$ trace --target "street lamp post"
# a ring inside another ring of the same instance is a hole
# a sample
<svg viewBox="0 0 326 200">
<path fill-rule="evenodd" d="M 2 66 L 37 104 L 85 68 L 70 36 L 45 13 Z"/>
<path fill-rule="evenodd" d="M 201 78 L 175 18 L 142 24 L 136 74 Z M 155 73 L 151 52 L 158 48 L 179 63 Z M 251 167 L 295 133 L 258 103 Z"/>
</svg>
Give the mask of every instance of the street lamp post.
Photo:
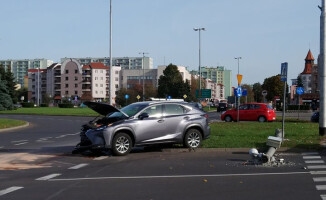
<svg viewBox="0 0 326 200">
<path fill-rule="evenodd" d="M 145 86 L 144 88 L 145 84 L 144 86 L 145 77 L 144 62 L 144 58 L 145 54 L 150 54 L 145 52 L 143 52 L 138 53 L 143 55 L 142 58 L 142 62 L 143 76 L 142 86 L 143 88 L 143 101 L 145 101 Z"/>
<path fill-rule="evenodd" d="M 38 69 L 38 75 L 37 90 L 37 106 L 39 106 L 40 92 L 40 68 L 36 68 Z"/>
<path fill-rule="evenodd" d="M 237 96 L 238 100 L 237 109 L 237 122 L 239 122 L 239 112 L 240 98 L 238 94 L 238 98 Z M 234 59 L 238 60 L 238 75 L 240 75 L 239 70 L 239 63 L 240 59 L 243 59 L 241 57 L 237 57 Z M 240 86 L 240 82 L 238 82 L 238 88 Z"/>
<path fill-rule="evenodd" d="M 113 67 L 112 60 L 112 0 L 110 0 L 110 50 L 108 51 L 110 51 L 109 55 L 110 53 L 110 58 L 109 75 L 109 84 L 108 88 L 109 96 L 109 104 L 112 105 L 112 96 L 111 92 L 112 84 L 112 65 Z"/>
<path fill-rule="evenodd" d="M 194 31 L 198 31 L 199 33 L 199 94 L 201 91 L 201 31 L 205 31 L 205 28 L 193 28 Z"/>
</svg>

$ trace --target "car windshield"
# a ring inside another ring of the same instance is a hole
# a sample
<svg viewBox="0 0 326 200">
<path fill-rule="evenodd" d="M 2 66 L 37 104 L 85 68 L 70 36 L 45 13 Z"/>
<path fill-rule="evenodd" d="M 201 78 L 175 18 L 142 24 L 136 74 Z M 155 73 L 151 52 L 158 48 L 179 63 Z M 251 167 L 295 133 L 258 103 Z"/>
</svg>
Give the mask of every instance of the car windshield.
<svg viewBox="0 0 326 200">
<path fill-rule="evenodd" d="M 272 109 L 274 108 L 270 105 L 266 105 L 266 106 L 268 109 Z"/>
<path fill-rule="evenodd" d="M 131 104 L 127 106 L 126 106 L 121 109 L 121 111 L 128 115 L 130 117 L 134 115 L 147 106 L 143 104 Z M 114 112 L 107 115 L 109 116 L 106 117 L 112 118 L 116 117 L 123 118 L 126 116 L 123 113 L 119 112 Z"/>
</svg>

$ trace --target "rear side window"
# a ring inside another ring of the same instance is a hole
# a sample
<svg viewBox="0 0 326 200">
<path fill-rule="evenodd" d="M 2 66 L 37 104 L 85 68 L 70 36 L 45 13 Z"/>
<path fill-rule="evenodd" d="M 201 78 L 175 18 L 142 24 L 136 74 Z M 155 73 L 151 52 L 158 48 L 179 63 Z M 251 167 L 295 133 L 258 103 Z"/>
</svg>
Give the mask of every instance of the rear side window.
<svg viewBox="0 0 326 200">
<path fill-rule="evenodd" d="M 268 109 L 272 109 L 274 108 L 270 105 L 266 105 L 266 106 Z"/>
<path fill-rule="evenodd" d="M 262 107 L 260 105 L 252 104 L 250 107 L 250 109 L 260 109 Z"/>
<path fill-rule="evenodd" d="M 186 109 L 183 106 L 175 104 L 166 104 L 165 107 L 164 115 L 178 115 L 186 113 Z"/>
</svg>

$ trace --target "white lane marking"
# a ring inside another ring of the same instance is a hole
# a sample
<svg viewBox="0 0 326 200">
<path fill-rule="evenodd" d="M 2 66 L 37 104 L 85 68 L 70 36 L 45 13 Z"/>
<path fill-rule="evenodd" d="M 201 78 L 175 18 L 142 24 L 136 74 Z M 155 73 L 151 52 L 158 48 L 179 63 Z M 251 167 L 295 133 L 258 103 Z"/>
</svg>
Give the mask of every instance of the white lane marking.
<svg viewBox="0 0 326 200">
<path fill-rule="evenodd" d="M 102 156 L 98 157 L 93 159 L 94 160 L 102 160 L 108 158 L 108 156 Z"/>
<path fill-rule="evenodd" d="M 322 160 L 306 160 L 305 163 L 310 164 L 317 164 L 326 163 Z"/>
<path fill-rule="evenodd" d="M 319 175 L 326 174 L 326 171 L 311 171 L 309 172 L 313 175 Z"/>
<path fill-rule="evenodd" d="M 62 135 L 55 137 L 55 138 L 59 139 L 57 138 L 62 138 L 68 136 L 73 136 L 81 133 L 77 132 L 77 133 L 69 134 Z"/>
<path fill-rule="evenodd" d="M 326 169 L 326 165 L 310 165 L 312 166 L 307 166 L 308 169 Z"/>
<path fill-rule="evenodd" d="M 326 177 L 316 177 L 312 179 L 316 182 L 322 182 L 326 181 Z"/>
<path fill-rule="evenodd" d="M 11 141 L 11 143 L 16 143 L 27 142 L 29 140 L 20 140 L 16 141 Z"/>
<path fill-rule="evenodd" d="M 321 159 L 321 156 L 303 156 L 303 159 Z"/>
<path fill-rule="evenodd" d="M 326 190 L 326 185 L 316 185 L 316 189 L 319 190 Z"/>
<path fill-rule="evenodd" d="M 17 146 L 27 144 L 29 142 L 25 142 L 21 143 L 13 144 Z"/>
<path fill-rule="evenodd" d="M 313 155 L 319 155 L 319 153 L 317 152 L 304 152 L 300 155 L 306 156 Z"/>
<path fill-rule="evenodd" d="M 8 188 L 4 190 L 1 190 L 0 192 L 0 196 L 4 195 L 11 192 L 18 190 L 23 188 L 24 187 L 14 186 L 9 188 Z"/>
<path fill-rule="evenodd" d="M 35 179 L 36 180 L 40 180 L 45 181 L 43 180 L 48 180 L 55 177 L 62 175 L 60 174 L 51 174 L 49 175 Z"/>
<path fill-rule="evenodd" d="M 322 200 L 326 200 L 326 194 L 322 194 L 324 195 L 320 195 Z"/>
<path fill-rule="evenodd" d="M 243 174 L 220 174 L 200 175 L 184 175 L 164 176 L 139 176 L 119 177 L 100 177 L 86 178 L 82 178 L 62 179 L 51 179 L 48 181 L 67 181 L 86 180 L 94 180 L 113 179 L 146 179 L 165 178 L 188 178 L 207 177 L 226 177 L 245 176 L 259 176 L 278 175 L 290 175 L 305 174 L 309 174 L 309 172 L 286 172 L 284 173 L 263 173 Z"/>
<path fill-rule="evenodd" d="M 69 168 L 67 169 L 79 169 L 88 165 L 89 164 L 83 163 Z"/>
</svg>

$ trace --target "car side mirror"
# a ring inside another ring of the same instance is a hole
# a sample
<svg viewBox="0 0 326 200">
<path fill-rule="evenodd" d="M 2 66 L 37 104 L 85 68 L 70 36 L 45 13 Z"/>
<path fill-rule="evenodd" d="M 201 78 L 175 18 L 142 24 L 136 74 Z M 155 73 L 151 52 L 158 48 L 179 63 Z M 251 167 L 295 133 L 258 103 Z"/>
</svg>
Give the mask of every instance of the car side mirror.
<svg viewBox="0 0 326 200">
<path fill-rule="evenodd" d="M 143 118 L 148 118 L 149 116 L 149 114 L 147 113 L 143 113 L 141 114 L 137 117 L 141 120 L 145 119 Z"/>
</svg>

